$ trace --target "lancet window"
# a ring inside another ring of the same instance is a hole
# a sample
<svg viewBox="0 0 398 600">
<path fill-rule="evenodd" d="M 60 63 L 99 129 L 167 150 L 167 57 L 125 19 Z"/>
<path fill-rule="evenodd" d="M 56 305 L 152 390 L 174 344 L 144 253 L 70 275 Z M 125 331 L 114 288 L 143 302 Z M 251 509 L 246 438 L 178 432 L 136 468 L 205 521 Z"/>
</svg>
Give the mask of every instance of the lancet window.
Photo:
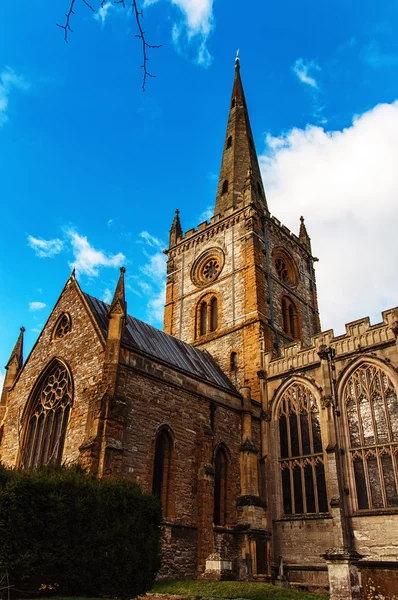
<svg viewBox="0 0 398 600">
<path fill-rule="evenodd" d="M 348 436 L 349 454 L 353 475 L 355 482 L 357 506 L 358 510 L 379 509 L 398 506 L 398 407 L 397 390 L 384 370 L 371 363 L 363 363 L 355 369 L 345 384 L 343 391 L 343 403 Z"/>
<path fill-rule="evenodd" d="M 202 299 L 199 303 L 196 309 L 196 327 L 197 335 L 202 336 L 217 330 L 219 325 L 219 310 L 217 297 L 213 295 L 209 295 Z"/>
<path fill-rule="evenodd" d="M 33 468 L 48 464 L 61 464 L 66 432 L 73 399 L 72 386 L 72 380 L 69 372 L 65 365 L 56 359 L 41 379 L 32 399 L 31 408 L 28 414 L 28 420 L 22 454 L 22 466 Z"/>
<path fill-rule="evenodd" d="M 279 422 L 280 448 L 280 463 L 283 503 L 283 510 L 285 515 L 327 512 L 328 508 L 320 425 L 319 410 L 314 396 L 308 387 L 300 383 L 292 383 L 284 393 L 280 401 L 277 414 Z"/>
<path fill-rule="evenodd" d="M 170 491 L 171 485 L 171 474 L 173 447 L 173 441 L 170 432 L 166 429 L 162 429 L 158 434 L 156 439 L 155 450 L 153 475 L 152 486 L 152 492 L 160 498 L 162 505 L 164 518 L 168 516 Z"/>
<path fill-rule="evenodd" d="M 300 339 L 301 335 L 300 334 L 299 315 L 296 307 L 292 300 L 289 297 L 285 296 L 282 299 L 282 312 L 283 328 L 286 334 L 290 337 L 296 339 Z"/>
<path fill-rule="evenodd" d="M 220 447 L 217 451 L 215 456 L 214 463 L 215 476 L 214 479 L 214 525 L 225 525 L 227 520 L 227 481 L 228 461 L 226 452 L 224 448 Z"/>
</svg>

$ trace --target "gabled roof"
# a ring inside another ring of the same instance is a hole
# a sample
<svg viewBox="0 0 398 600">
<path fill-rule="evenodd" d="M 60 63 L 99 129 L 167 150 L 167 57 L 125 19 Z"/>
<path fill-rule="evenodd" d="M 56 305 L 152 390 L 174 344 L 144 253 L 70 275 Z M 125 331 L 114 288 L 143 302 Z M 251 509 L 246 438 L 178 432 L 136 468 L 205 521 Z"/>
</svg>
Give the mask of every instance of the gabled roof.
<svg viewBox="0 0 398 600">
<path fill-rule="evenodd" d="M 228 392 L 237 393 L 236 388 L 215 362 L 209 353 L 200 350 L 134 317 L 127 315 L 126 324 L 122 341 L 123 345 L 133 350 L 140 351 L 160 361 L 185 372 L 190 375 L 222 388 Z M 85 293 L 83 293 L 105 338 L 107 337 L 109 318 L 108 320 L 109 305 Z"/>
</svg>

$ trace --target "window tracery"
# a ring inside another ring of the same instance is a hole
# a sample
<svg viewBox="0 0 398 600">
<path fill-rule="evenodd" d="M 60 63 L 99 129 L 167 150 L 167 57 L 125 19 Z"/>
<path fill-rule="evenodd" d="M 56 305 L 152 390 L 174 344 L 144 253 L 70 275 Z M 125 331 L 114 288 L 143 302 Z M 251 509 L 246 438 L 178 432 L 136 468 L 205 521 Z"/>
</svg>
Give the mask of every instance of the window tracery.
<svg viewBox="0 0 398 600">
<path fill-rule="evenodd" d="M 66 334 L 70 332 L 72 328 L 71 316 L 67 313 L 63 313 L 59 318 L 56 323 L 54 327 L 53 334 L 53 339 L 59 339 L 63 338 Z"/>
<path fill-rule="evenodd" d="M 191 269 L 191 279 L 195 286 L 202 287 L 214 282 L 219 276 L 223 268 L 225 260 L 225 255 L 221 248 L 214 247 L 209 249 L 199 256 L 197 260 L 194 263 Z"/>
<path fill-rule="evenodd" d="M 328 508 L 320 425 L 319 412 L 315 398 L 310 389 L 301 383 L 292 383 L 283 394 L 279 404 L 277 416 L 279 421 L 280 449 L 280 457 L 279 461 L 281 472 L 283 504 L 284 515 L 288 515 L 327 512 Z"/>
<path fill-rule="evenodd" d="M 60 464 L 61 462 L 69 416 L 72 405 L 72 381 L 68 370 L 64 364 L 56 360 L 43 379 L 33 398 L 33 407 L 29 414 L 22 459 L 23 466 L 33 468 L 51 463 Z"/>
<path fill-rule="evenodd" d="M 397 391 L 387 374 L 376 365 L 369 363 L 362 363 L 351 375 L 343 388 L 343 403 L 348 436 L 349 453 L 356 487 L 357 506 L 359 510 L 378 509 L 398 506 L 398 404 Z"/>
<path fill-rule="evenodd" d="M 283 248 L 277 248 L 274 252 L 274 264 L 278 277 L 281 282 L 286 284 L 292 286 L 296 285 L 298 280 L 298 270 L 296 265 L 293 259 L 287 251 Z"/>
</svg>

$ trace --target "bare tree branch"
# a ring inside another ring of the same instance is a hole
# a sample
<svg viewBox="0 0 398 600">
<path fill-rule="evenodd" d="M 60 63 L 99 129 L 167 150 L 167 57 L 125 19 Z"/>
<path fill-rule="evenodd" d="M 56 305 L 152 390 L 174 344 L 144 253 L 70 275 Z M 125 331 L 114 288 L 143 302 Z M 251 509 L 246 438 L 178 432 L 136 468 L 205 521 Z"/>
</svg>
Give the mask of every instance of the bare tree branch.
<svg viewBox="0 0 398 600">
<path fill-rule="evenodd" d="M 147 68 L 148 59 L 147 50 L 151 48 L 160 48 L 162 44 L 154 45 L 148 43 L 145 36 L 145 32 L 142 26 L 142 20 L 144 16 L 142 9 L 138 9 L 137 4 L 137 0 L 131 0 L 131 6 L 132 14 L 135 15 L 138 32 L 135 36 L 141 40 L 142 44 L 143 63 L 141 67 L 144 71 L 143 75 L 142 90 L 145 91 L 147 77 L 155 78 L 156 76 L 150 73 Z M 75 15 L 74 7 L 76 0 L 70 0 L 70 4 L 68 12 L 64 14 L 66 18 L 64 25 L 56 24 L 60 28 L 64 29 L 64 39 L 67 44 L 68 42 L 68 36 L 69 32 L 74 32 L 70 26 L 70 22 L 72 15 Z M 122 5 L 123 8 L 126 8 L 126 0 L 113 0 L 113 5 Z M 87 0 L 81 0 L 84 4 L 94 12 L 95 11 L 92 5 L 87 2 Z M 108 0 L 101 0 L 100 4 L 100 8 L 103 8 Z"/>
</svg>

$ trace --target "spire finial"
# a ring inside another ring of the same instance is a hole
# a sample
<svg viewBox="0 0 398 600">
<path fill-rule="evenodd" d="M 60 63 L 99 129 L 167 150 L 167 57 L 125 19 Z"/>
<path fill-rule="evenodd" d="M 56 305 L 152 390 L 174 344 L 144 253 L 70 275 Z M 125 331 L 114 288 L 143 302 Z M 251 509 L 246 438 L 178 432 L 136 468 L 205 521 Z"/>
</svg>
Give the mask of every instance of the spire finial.
<svg viewBox="0 0 398 600">
<path fill-rule="evenodd" d="M 126 269 L 123 265 L 120 269 L 120 273 L 123 274 L 125 274 L 126 270 Z"/>
<path fill-rule="evenodd" d="M 240 49 L 238 48 L 236 53 L 235 62 L 235 67 L 238 68 L 240 67 L 240 60 L 239 53 Z"/>
</svg>

